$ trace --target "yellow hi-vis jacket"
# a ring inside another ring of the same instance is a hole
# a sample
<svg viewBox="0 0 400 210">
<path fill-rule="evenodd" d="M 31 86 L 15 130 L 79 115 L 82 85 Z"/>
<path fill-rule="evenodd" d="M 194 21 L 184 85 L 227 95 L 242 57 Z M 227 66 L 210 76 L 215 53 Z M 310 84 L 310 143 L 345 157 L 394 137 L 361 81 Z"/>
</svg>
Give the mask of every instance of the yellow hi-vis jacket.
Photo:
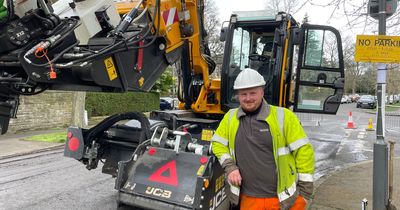
<svg viewBox="0 0 400 210">
<path fill-rule="evenodd" d="M 269 115 L 265 120 L 269 126 L 272 138 L 273 151 L 277 172 L 277 194 L 280 201 L 281 202 L 289 198 L 295 194 L 298 181 L 307 182 L 313 182 L 314 166 L 314 154 L 313 149 L 302 127 L 295 114 L 289 110 L 285 108 L 270 105 L 270 110 Z M 222 166 L 225 160 L 232 159 L 235 163 L 235 138 L 239 125 L 239 120 L 236 116 L 238 109 L 231 109 L 224 117 L 212 138 L 212 150 Z M 240 188 L 230 185 L 232 193 L 238 196 L 240 193 Z"/>
</svg>

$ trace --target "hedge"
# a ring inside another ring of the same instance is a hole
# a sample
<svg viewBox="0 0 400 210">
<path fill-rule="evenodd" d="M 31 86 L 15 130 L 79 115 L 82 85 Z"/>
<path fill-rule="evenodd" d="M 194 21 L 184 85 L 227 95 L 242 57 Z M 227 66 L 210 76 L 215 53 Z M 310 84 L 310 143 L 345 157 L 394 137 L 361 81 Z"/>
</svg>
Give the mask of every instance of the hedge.
<svg viewBox="0 0 400 210">
<path fill-rule="evenodd" d="M 135 111 L 140 112 L 147 112 L 159 109 L 159 93 L 153 92 L 140 92 L 118 93 L 96 93 L 88 92 L 86 95 L 85 108 L 87 111 L 89 117 L 94 116 L 106 116 L 119 113 Z"/>
</svg>

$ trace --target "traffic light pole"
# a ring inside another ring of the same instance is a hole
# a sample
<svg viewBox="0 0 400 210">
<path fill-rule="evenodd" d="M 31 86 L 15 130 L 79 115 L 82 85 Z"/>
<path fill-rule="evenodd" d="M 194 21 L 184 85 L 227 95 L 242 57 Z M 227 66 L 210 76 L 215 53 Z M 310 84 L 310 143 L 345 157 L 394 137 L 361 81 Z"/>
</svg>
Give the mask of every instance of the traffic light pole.
<svg viewBox="0 0 400 210">
<path fill-rule="evenodd" d="M 377 113 L 377 120 L 376 141 L 374 144 L 373 153 L 373 210 L 386 210 L 388 205 L 388 146 L 385 140 L 385 113 L 386 77 L 387 65 L 383 63 L 378 63 L 377 80 L 377 96 L 378 100 Z M 386 0 L 379 0 L 379 35 L 386 35 Z"/>
</svg>

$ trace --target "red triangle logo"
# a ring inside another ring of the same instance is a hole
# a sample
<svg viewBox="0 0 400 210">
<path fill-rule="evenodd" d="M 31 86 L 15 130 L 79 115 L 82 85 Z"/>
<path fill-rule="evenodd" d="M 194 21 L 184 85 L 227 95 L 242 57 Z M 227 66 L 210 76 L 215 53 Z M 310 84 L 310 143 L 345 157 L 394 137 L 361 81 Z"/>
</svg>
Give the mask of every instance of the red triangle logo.
<svg viewBox="0 0 400 210">
<path fill-rule="evenodd" d="M 174 186 L 178 186 L 178 179 L 176 169 L 176 161 L 174 160 L 172 160 L 158 169 L 151 175 L 150 175 L 148 179 L 149 181 L 162 183 Z M 169 176 L 162 175 L 167 171 L 169 172 Z"/>
</svg>

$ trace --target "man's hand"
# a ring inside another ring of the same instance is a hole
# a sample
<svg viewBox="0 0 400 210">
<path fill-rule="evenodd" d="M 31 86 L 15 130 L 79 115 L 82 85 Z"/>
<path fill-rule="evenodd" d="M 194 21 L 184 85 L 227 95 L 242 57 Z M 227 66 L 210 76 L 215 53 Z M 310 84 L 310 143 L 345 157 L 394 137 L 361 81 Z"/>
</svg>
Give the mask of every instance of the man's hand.
<svg viewBox="0 0 400 210">
<path fill-rule="evenodd" d="M 228 174 L 228 181 L 232 184 L 238 186 L 242 185 L 241 184 L 242 178 L 240 174 L 239 169 L 235 169 L 237 170 L 234 170 Z"/>
<path fill-rule="evenodd" d="M 303 197 L 304 200 L 306 204 L 307 205 L 309 201 Z"/>
<path fill-rule="evenodd" d="M 305 201 L 306 205 L 308 205 L 309 201 L 310 200 L 308 200 L 303 197 L 303 198 Z"/>
</svg>

